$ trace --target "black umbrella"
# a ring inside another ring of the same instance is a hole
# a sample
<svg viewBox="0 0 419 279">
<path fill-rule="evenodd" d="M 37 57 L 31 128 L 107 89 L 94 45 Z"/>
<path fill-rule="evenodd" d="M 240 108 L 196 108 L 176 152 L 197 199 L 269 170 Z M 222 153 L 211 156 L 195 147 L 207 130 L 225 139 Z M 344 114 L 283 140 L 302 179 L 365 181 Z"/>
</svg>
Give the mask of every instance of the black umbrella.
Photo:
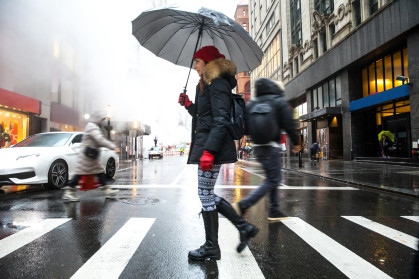
<svg viewBox="0 0 419 279">
<path fill-rule="evenodd" d="M 260 65 L 263 53 L 259 47 L 249 35 L 245 29 L 236 22 L 223 14 L 206 8 L 202 8 L 196 13 L 189 12 L 166 8 L 143 12 L 136 19 L 132 21 L 132 32 L 139 42 L 143 46 L 158 56 L 175 64 L 191 68 L 193 63 L 192 56 L 199 48 L 209 45 L 214 45 L 228 59 L 233 61 L 236 65 L 238 72 L 250 71 Z M 184 91 L 185 93 L 189 77 L 189 74 Z"/>
</svg>

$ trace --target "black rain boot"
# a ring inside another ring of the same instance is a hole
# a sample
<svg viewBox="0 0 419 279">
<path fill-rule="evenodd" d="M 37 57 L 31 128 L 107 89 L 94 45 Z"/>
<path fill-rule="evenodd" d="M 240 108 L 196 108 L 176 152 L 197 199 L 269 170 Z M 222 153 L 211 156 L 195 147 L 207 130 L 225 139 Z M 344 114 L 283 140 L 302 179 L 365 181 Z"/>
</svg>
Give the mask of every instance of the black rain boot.
<svg viewBox="0 0 419 279">
<path fill-rule="evenodd" d="M 218 214 L 217 209 L 213 211 L 202 211 L 202 214 L 204 222 L 206 241 L 201 247 L 195 250 L 189 251 L 188 258 L 192 260 L 202 261 L 207 259 L 212 260 L 221 260 L 221 252 L 218 243 Z"/>
<path fill-rule="evenodd" d="M 240 235 L 240 242 L 237 248 L 237 252 L 242 252 L 248 244 L 249 240 L 257 235 L 259 229 L 254 225 L 247 222 L 240 216 L 237 213 L 231 205 L 226 200 L 222 198 L 217 196 L 215 200 L 218 212 L 224 216 L 231 222 L 232 222 L 239 231 Z"/>
</svg>

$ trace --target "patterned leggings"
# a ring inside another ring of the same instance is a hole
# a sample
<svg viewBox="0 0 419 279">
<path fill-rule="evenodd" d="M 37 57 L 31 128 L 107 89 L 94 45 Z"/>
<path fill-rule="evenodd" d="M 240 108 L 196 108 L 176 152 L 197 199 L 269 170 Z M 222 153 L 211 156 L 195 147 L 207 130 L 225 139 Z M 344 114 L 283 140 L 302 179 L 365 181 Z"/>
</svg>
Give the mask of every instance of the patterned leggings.
<svg viewBox="0 0 419 279">
<path fill-rule="evenodd" d="M 198 194 L 202 204 L 202 211 L 211 211 L 216 210 L 214 188 L 221 166 L 222 165 L 214 165 L 213 169 L 205 172 L 204 173 L 198 164 Z"/>
</svg>

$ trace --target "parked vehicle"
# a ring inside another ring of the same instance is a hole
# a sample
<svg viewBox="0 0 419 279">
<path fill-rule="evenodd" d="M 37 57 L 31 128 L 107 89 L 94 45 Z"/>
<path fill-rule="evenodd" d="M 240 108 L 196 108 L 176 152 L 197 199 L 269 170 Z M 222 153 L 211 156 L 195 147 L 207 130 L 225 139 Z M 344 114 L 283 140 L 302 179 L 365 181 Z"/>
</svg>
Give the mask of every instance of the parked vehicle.
<svg viewBox="0 0 419 279">
<path fill-rule="evenodd" d="M 161 159 L 163 158 L 163 152 L 162 148 L 158 147 L 151 147 L 148 152 L 148 158 L 150 159 L 154 159 L 152 158 L 157 157 Z"/>
<path fill-rule="evenodd" d="M 49 189 L 58 189 L 65 186 L 74 173 L 77 158 L 77 154 L 83 147 L 81 143 L 83 134 L 82 132 L 47 132 L 33 135 L 16 144 L 12 148 L 0 149 L 0 185 L 13 185 L 40 184 Z M 104 166 L 106 175 L 111 178 L 114 176 L 119 166 L 119 156 L 112 150 L 105 148 L 101 148 L 100 157 L 100 162 Z"/>
</svg>

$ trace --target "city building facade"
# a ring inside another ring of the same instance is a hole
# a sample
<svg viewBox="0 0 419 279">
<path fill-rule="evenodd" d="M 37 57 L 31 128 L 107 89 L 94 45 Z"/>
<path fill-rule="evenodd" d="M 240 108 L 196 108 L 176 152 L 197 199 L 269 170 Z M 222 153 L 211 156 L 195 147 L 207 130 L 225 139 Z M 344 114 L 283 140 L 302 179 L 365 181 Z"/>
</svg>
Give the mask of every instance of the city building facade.
<svg viewBox="0 0 419 279">
<path fill-rule="evenodd" d="M 247 104 L 250 99 L 250 95 L 251 90 L 250 85 L 250 76 L 248 71 L 236 74 L 237 85 L 236 88 L 236 93 L 242 96 Z M 235 21 L 239 24 L 249 33 L 249 17 L 248 0 L 241 0 L 237 6 L 234 17 Z"/>
<path fill-rule="evenodd" d="M 378 133 L 383 130 L 390 130 L 395 138 L 390 155 L 399 158 L 414 158 L 418 147 L 419 131 L 419 117 L 414 108 L 419 104 L 417 83 L 419 76 L 418 66 L 419 50 L 419 2 L 407 0 L 298 0 L 264 1 L 252 0 L 250 4 L 250 34 L 262 48 L 265 56 L 260 67 L 251 73 L 251 81 L 261 76 L 282 80 L 285 85 L 286 97 L 295 109 L 295 114 L 298 119 L 301 139 L 305 153 L 312 142 L 320 142 L 324 158 L 343 158 L 349 161 L 355 157 L 373 157 L 380 156 Z M 274 63 L 270 61 L 276 56 Z"/>
</svg>

